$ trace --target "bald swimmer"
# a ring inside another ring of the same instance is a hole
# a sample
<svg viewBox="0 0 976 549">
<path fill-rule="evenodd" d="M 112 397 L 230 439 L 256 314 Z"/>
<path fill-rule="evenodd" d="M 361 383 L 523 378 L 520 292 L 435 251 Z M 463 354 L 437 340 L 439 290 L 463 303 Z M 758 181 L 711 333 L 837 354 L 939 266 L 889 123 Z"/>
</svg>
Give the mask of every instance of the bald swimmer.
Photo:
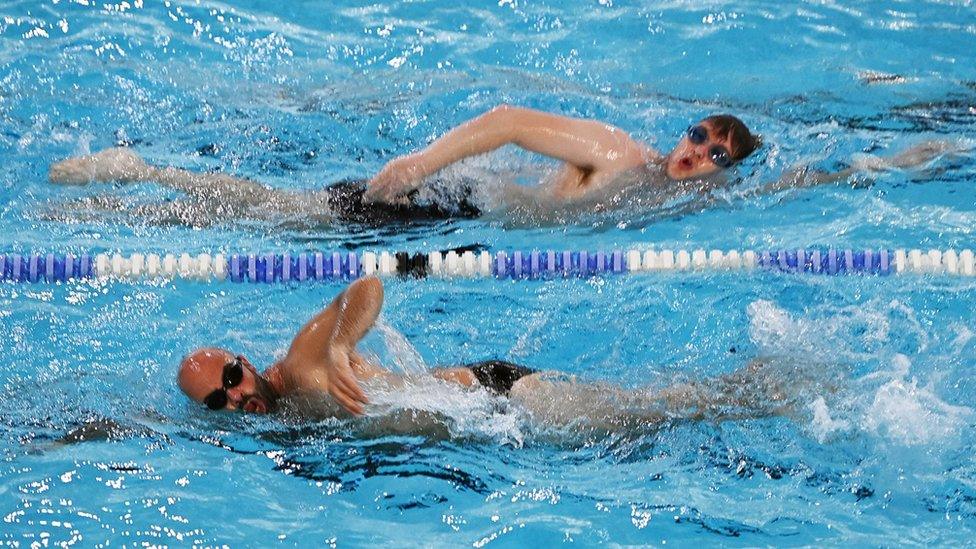
<svg viewBox="0 0 976 549">
<path fill-rule="evenodd" d="M 191 352 L 179 366 L 178 384 L 187 396 L 213 410 L 233 410 L 258 413 L 274 412 L 282 399 L 301 395 L 307 399 L 330 400 L 342 407 L 334 415 L 362 415 L 368 412 L 369 399 L 362 386 L 370 387 L 378 381 L 391 388 L 406 379 L 370 362 L 357 352 L 356 346 L 377 319 L 383 300 L 383 288 L 379 279 L 371 276 L 354 282 L 298 331 L 285 357 L 260 374 L 245 356 L 221 349 L 206 347 Z M 626 426 L 654 424 L 671 419 L 730 419 L 781 414 L 788 401 L 783 380 L 794 374 L 773 375 L 762 361 L 753 361 L 749 366 L 727 375 L 656 389 L 629 390 L 602 383 L 588 384 L 555 372 L 539 372 L 504 361 L 488 361 L 464 366 L 431 370 L 430 375 L 464 391 L 481 391 L 509 399 L 529 412 L 533 419 L 553 426 L 583 423 L 610 429 Z"/>
<path fill-rule="evenodd" d="M 178 375 L 178 384 L 186 395 L 213 410 L 242 410 L 246 412 L 267 413 L 275 410 L 279 398 L 294 394 L 321 394 L 330 396 L 348 412 L 355 415 L 363 414 L 367 398 L 360 384 L 375 378 L 384 378 L 389 381 L 400 377 L 361 357 L 355 347 L 377 319 L 383 302 L 383 286 L 377 277 L 368 277 L 354 282 L 302 328 L 294 338 L 285 357 L 261 375 L 246 357 L 215 348 L 198 348 L 182 360 Z M 436 378 L 466 387 L 480 386 L 499 394 L 507 393 L 518 379 L 534 372 L 530 369 L 503 361 L 487 361 L 461 367 L 436 369 L 430 373 Z"/>
</svg>

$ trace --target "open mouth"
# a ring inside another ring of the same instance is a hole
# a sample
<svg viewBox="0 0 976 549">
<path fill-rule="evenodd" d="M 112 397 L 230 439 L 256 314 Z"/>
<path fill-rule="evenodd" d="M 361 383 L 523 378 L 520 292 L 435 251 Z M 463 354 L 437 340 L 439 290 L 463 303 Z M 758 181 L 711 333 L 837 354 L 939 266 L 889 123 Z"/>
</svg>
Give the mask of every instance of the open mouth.
<svg viewBox="0 0 976 549">
<path fill-rule="evenodd" d="M 684 169 L 689 169 L 692 167 L 692 163 L 689 157 L 683 157 L 679 162 L 680 167 Z"/>
<path fill-rule="evenodd" d="M 245 402 L 243 406 L 243 410 L 250 413 L 258 413 L 262 414 L 267 413 L 267 404 L 261 398 L 256 396 L 252 396 Z"/>
</svg>

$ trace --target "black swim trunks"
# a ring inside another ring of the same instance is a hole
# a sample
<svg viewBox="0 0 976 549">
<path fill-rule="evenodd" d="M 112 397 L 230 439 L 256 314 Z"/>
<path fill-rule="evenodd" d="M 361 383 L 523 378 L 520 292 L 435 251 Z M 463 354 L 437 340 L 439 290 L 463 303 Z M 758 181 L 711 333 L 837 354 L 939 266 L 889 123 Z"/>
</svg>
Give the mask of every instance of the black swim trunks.
<svg viewBox="0 0 976 549">
<path fill-rule="evenodd" d="M 343 181 L 327 187 L 329 205 L 337 220 L 346 223 L 368 225 L 409 224 L 419 222 L 427 222 L 461 218 L 468 219 L 478 217 L 482 212 L 470 200 L 470 189 L 464 189 L 461 198 L 454 207 L 445 207 L 437 203 L 423 204 L 415 202 L 417 194 L 416 190 L 408 194 L 409 204 L 403 205 L 395 205 L 379 202 L 370 202 L 363 200 L 366 189 L 366 181 Z"/>
<path fill-rule="evenodd" d="M 516 381 L 525 376 L 535 373 L 535 370 L 508 362 L 499 360 L 491 360 L 467 365 L 481 385 L 491 392 L 502 395 L 507 395 Z"/>
</svg>

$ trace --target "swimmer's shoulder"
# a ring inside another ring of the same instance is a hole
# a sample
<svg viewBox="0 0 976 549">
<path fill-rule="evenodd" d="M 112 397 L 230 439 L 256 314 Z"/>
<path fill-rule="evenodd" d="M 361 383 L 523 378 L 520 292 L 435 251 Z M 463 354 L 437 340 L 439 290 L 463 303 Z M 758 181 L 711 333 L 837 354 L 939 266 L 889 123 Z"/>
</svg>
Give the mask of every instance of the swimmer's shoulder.
<svg viewBox="0 0 976 549">
<path fill-rule="evenodd" d="M 664 160 L 665 156 L 661 152 L 647 144 L 639 141 L 644 165 L 651 164 L 659 164 Z"/>
<path fill-rule="evenodd" d="M 637 146 L 635 153 L 628 156 L 618 169 L 609 174 L 604 182 L 618 182 L 622 180 L 636 180 L 660 179 L 663 174 L 662 168 L 665 158 L 660 152 L 643 142 L 636 142 Z"/>
</svg>

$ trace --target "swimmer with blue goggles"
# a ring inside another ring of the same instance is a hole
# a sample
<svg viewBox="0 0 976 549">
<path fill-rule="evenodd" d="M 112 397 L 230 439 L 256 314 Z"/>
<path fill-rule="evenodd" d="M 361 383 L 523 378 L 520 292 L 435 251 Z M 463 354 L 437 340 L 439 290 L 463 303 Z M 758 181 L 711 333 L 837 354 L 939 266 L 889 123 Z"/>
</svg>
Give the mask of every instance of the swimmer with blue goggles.
<svg viewBox="0 0 976 549">
<path fill-rule="evenodd" d="M 150 166 L 130 148 L 116 148 L 52 164 L 48 177 L 53 184 L 86 184 L 92 182 L 153 181 L 182 192 L 210 207 L 217 205 L 233 208 L 236 217 L 252 218 L 260 214 L 270 219 L 302 214 L 306 220 L 319 214 L 326 220 L 362 224 L 380 224 L 480 216 L 484 207 L 502 212 L 527 203 L 554 207 L 584 198 L 594 198 L 638 185 L 683 192 L 680 186 L 668 186 L 669 182 L 708 178 L 747 157 L 760 143 L 739 118 L 725 114 L 706 117 L 689 129 L 669 154 L 664 155 L 617 127 L 598 121 L 573 118 L 504 104 L 454 128 L 422 150 L 391 160 L 369 181 L 342 181 L 316 191 L 274 190 L 256 182 L 219 173 L 196 173 L 176 168 Z M 478 194 L 472 186 L 460 190 L 455 203 L 445 205 L 418 200 L 418 191 L 427 178 L 462 159 L 494 150 L 509 144 L 561 161 L 558 169 L 535 188 L 506 181 L 483 203 L 477 203 L 471 196 Z M 196 224 L 214 222 L 210 218 L 190 219 L 192 212 L 205 212 L 207 208 L 192 208 L 178 202 L 174 205 L 154 204 L 150 211 L 157 213 L 174 208 L 173 217 Z"/>
</svg>

